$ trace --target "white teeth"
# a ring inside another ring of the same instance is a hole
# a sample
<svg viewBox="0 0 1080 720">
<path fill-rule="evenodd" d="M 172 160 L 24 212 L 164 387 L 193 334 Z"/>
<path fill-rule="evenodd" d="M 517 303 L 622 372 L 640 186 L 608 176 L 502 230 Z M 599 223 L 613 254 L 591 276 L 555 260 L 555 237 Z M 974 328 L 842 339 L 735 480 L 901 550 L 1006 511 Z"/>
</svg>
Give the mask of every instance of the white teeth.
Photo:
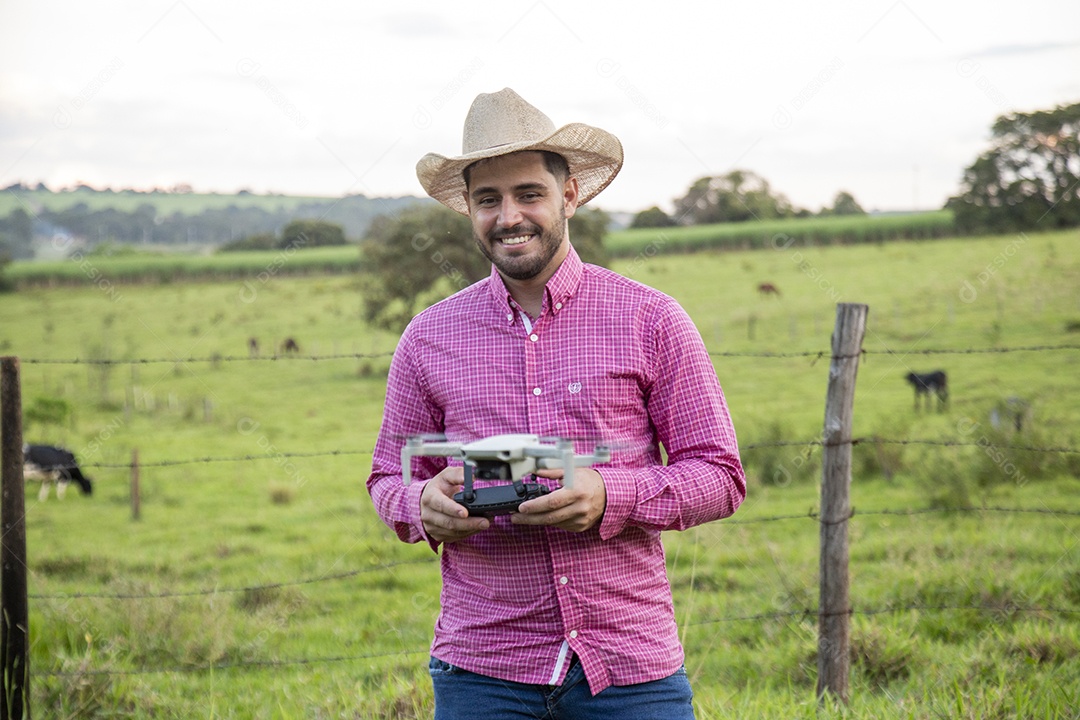
<svg viewBox="0 0 1080 720">
<path fill-rule="evenodd" d="M 501 242 L 505 245 L 515 245 L 522 244 L 526 242 L 530 239 L 531 235 L 525 236 L 520 236 L 509 238 L 503 238 Z"/>
</svg>

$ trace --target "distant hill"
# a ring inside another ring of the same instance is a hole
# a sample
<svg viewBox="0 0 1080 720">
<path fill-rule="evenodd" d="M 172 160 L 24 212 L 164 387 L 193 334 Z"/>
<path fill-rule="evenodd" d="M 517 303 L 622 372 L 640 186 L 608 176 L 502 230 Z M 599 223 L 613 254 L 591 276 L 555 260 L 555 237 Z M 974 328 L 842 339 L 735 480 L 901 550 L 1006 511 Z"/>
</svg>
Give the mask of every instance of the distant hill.
<svg viewBox="0 0 1080 720">
<path fill-rule="evenodd" d="M 395 214 L 408 205 L 434 201 L 417 197 L 370 198 L 363 195 L 349 195 L 341 197 L 312 197 L 256 194 L 243 191 L 235 194 L 121 190 L 99 190 L 85 186 L 69 190 L 53 191 L 41 185 L 32 187 L 19 183 L 0 190 L 0 240 L 11 255 L 24 258 L 39 256 L 61 237 L 65 246 L 71 243 L 91 245 L 107 242 L 161 246 L 198 245 L 214 246 L 259 233 L 277 233 L 293 219 L 317 219 L 341 225 L 348 240 L 357 241 L 364 237 L 373 219 L 380 215 Z"/>
</svg>

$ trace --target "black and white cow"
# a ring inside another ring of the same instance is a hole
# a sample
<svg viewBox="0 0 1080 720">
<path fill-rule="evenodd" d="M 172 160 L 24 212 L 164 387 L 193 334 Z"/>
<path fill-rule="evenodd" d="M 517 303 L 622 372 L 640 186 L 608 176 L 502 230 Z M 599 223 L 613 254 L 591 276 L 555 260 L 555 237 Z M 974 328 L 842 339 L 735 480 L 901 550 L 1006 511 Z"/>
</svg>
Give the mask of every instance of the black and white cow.
<svg viewBox="0 0 1080 720">
<path fill-rule="evenodd" d="M 57 498 L 62 499 L 70 481 L 78 484 L 83 494 L 88 495 L 92 494 L 92 480 L 82 473 L 73 454 L 64 448 L 47 445 L 25 444 L 23 448 L 24 456 L 24 480 L 40 480 L 39 502 L 48 498 L 50 484 L 55 485 Z"/>
<path fill-rule="evenodd" d="M 922 374 L 911 372 L 907 374 L 906 379 L 914 387 L 915 397 L 915 409 L 918 410 L 920 406 L 920 398 L 925 396 L 925 408 L 930 410 L 931 396 L 936 396 L 938 401 L 938 409 L 941 410 L 948 402 L 947 374 L 941 370 Z"/>
</svg>

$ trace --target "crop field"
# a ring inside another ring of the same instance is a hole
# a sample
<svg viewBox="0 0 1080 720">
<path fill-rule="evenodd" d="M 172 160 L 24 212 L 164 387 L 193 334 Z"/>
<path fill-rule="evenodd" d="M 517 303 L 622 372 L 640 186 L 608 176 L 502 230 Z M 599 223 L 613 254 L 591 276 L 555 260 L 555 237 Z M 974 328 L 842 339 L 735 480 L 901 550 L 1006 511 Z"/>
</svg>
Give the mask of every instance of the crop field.
<svg viewBox="0 0 1080 720">
<path fill-rule="evenodd" d="M 757 249 L 782 250 L 813 245 L 879 243 L 892 240 L 926 240 L 947 237 L 953 233 L 953 216 L 948 210 L 922 213 L 875 216 L 816 217 L 650 229 L 626 229 L 609 232 L 604 244 L 612 258 L 635 260 L 635 266 L 656 255 L 707 251 Z M 351 272 L 361 264 L 356 245 L 304 249 L 299 252 L 248 252 L 219 255 L 197 255 L 178 253 L 166 246 L 156 251 L 129 247 L 127 252 L 115 256 L 75 250 L 67 260 L 16 261 L 5 272 L 5 277 L 19 286 L 79 284 L 90 282 L 169 282 L 216 277 L 228 278 L 264 272 L 269 267 L 282 276 L 318 272 Z"/>
<path fill-rule="evenodd" d="M 668 566 L 698 718 L 1075 718 L 1080 707 L 1080 330 L 1080 233 L 1074 232 L 813 247 L 796 240 L 752 250 L 667 255 L 642 251 L 613 262 L 614 269 L 677 297 L 698 324 L 731 407 L 750 481 L 747 501 L 731 519 L 665 536 Z M 136 284 L 90 278 L 83 285 L 31 286 L 0 296 L 0 354 L 21 357 L 25 440 L 65 445 L 95 480 L 94 495 L 39 500 L 35 484 L 26 487 L 32 693 L 34 716 L 53 718 L 424 718 L 433 711 L 426 659 L 441 588 L 437 558 L 427 547 L 401 544 L 376 516 L 364 488 L 396 335 L 364 325 L 356 281 L 349 273 L 288 275 L 300 251 L 264 273 L 274 257 L 252 259 L 248 274 Z M 850 704 L 819 707 L 815 695 L 821 426 L 836 303 L 865 302 L 870 308 L 856 391 L 851 521 L 852 685 Z M 906 372 L 948 371 L 951 397 L 943 410 L 916 411 Z M 133 520 L 129 492 L 133 452 L 138 454 L 142 515 Z M 286 358 L 275 351 L 286 337 L 296 339 L 301 353 Z M 756 288 L 767 281 L 781 293 L 762 296 Z"/>
</svg>

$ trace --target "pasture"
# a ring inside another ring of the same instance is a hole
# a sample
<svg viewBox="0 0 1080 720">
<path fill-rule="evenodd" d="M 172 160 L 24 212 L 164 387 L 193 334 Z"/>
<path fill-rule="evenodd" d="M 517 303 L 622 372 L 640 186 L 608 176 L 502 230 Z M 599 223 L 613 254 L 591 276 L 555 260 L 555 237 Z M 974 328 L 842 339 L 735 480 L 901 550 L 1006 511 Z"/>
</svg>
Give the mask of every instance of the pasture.
<svg viewBox="0 0 1080 720">
<path fill-rule="evenodd" d="M 780 244 L 753 251 L 627 257 L 612 267 L 679 298 L 703 332 L 733 414 L 750 480 L 747 502 L 731 520 L 666 535 L 669 571 L 699 718 L 1073 717 L 1080 704 L 1080 425 L 1080 234 L 1074 232 L 820 248 Z M 397 337 L 363 324 L 356 284 L 350 276 L 271 276 L 168 283 L 31 287 L 0 297 L 0 353 L 22 357 L 23 400 L 32 419 L 24 438 L 68 446 L 95 481 L 95 494 L 40 501 L 28 490 L 27 523 L 34 711 L 41 718 L 392 718 L 431 717 L 426 652 L 438 606 L 439 566 L 428 548 L 400 544 L 375 515 L 364 487 L 382 406 L 386 369 Z M 819 714 L 815 701 L 819 446 L 835 303 L 863 302 L 871 306 L 856 392 L 853 503 L 851 546 L 853 663 L 851 704 Z M 945 412 L 916 412 L 905 374 L 940 369 L 949 374 L 950 403 Z M 993 427 L 990 414 L 1009 397 L 1022 397 L 1030 409 L 1023 433 Z M 141 465 L 142 519 L 130 519 L 128 465 L 136 448 Z M 269 358 L 287 336 L 300 343 L 299 358 Z M 260 340 L 261 357 L 247 358 L 252 336 Z M 776 285 L 780 295 L 759 295 L 763 281 Z M 49 413 L 61 399 L 72 413 Z"/>
</svg>

